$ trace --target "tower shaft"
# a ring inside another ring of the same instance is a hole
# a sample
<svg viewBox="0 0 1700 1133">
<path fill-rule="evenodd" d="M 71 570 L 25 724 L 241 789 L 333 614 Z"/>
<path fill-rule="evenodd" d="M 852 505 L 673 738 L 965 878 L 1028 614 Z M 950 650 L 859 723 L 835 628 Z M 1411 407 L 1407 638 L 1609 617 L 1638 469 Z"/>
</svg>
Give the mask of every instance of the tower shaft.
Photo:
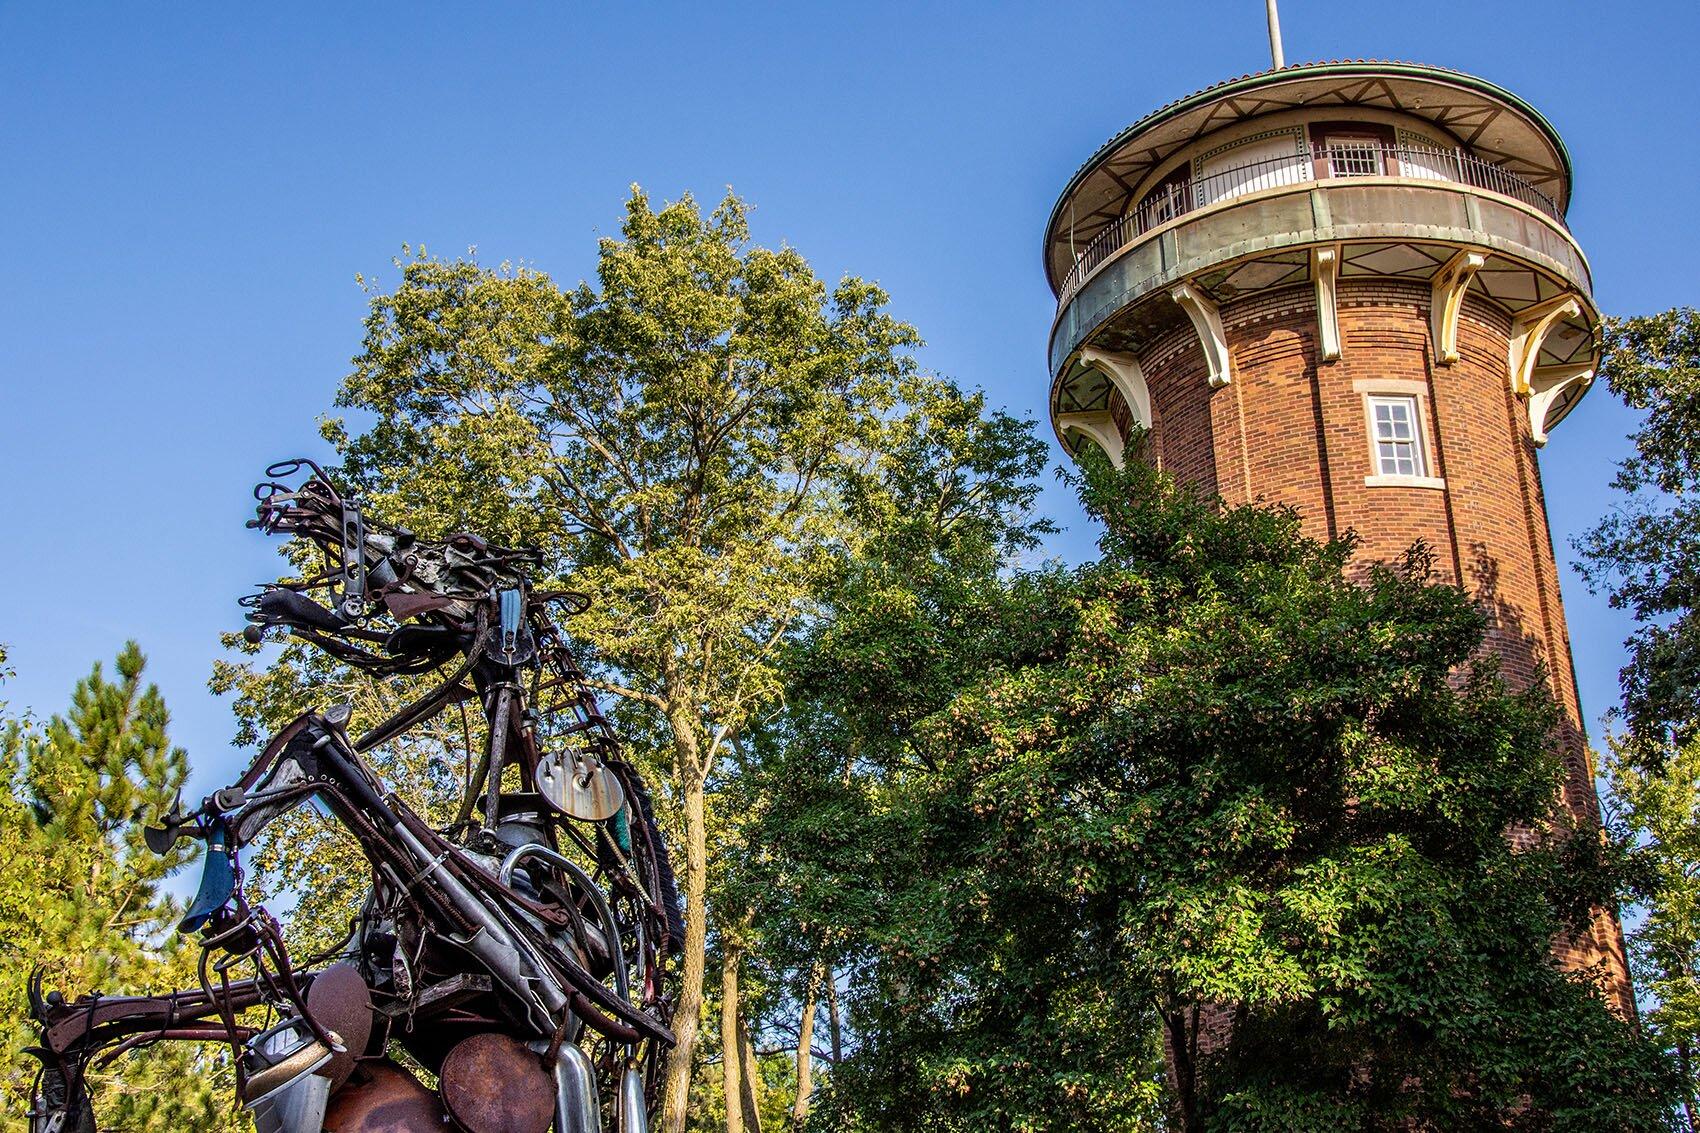
<svg viewBox="0 0 1700 1133">
<path fill-rule="evenodd" d="M 1045 265 L 1060 300 L 1051 338 L 1052 421 L 1065 448 L 1096 443 L 1119 462 L 1136 425 L 1146 431 L 1141 457 L 1230 501 L 1291 503 L 1316 537 L 1357 533 L 1360 562 L 1395 560 L 1419 540 L 1431 550 L 1438 575 L 1475 596 L 1491 621 L 1485 644 L 1514 688 L 1545 681 L 1561 710 L 1556 742 L 1566 765 L 1562 804 L 1585 837 L 1600 821 L 1536 453 L 1586 390 L 1598 361 L 1598 323 L 1587 262 L 1565 223 L 1570 160 L 1551 125 L 1513 95 L 1473 77 L 1407 63 L 1299 65 L 1234 81 L 1175 102 L 1119 134 L 1075 175 L 1052 216 Z M 1580 936 L 1552 943 L 1565 967 L 1603 971 L 1607 997 L 1627 1016 L 1635 1009 L 1616 911 L 1601 908 Z"/>
</svg>

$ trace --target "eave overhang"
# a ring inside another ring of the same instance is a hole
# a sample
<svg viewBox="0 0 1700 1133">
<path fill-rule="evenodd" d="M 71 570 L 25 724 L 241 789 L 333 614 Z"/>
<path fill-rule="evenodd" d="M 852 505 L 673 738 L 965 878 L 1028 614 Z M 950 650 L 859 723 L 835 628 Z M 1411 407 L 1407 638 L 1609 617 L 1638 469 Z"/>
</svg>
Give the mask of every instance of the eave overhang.
<svg viewBox="0 0 1700 1133">
<path fill-rule="evenodd" d="M 1297 65 L 1229 80 L 1170 103 L 1116 134 L 1073 174 L 1053 209 L 1046 231 L 1043 252 L 1045 273 L 1055 293 L 1071 262 L 1070 250 L 1084 247 L 1100 229 L 1125 210 L 1142 178 L 1183 147 L 1221 129 L 1264 114 L 1315 106 L 1366 107 L 1393 111 L 1428 120 L 1481 157 L 1501 163 L 1552 196 L 1562 210 L 1567 206 L 1572 179 L 1571 158 L 1555 128 L 1532 106 L 1494 83 L 1449 69 L 1404 62 L 1338 61 Z"/>
</svg>

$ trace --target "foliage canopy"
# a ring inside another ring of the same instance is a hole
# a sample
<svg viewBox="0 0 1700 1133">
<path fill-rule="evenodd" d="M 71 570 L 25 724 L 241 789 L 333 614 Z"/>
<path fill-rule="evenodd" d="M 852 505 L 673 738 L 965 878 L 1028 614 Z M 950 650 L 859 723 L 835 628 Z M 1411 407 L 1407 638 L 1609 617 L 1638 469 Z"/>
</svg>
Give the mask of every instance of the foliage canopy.
<svg viewBox="0 0 1700 1133">
<path fill-rule="evenodd" d="M 194 945 L 179 938 L 172 927 L 183 910 L 161 887 L 164 880 L 194 855 L 187 843 L 160 857 L 145 847 L 138 817 L 165 814 L 188 775 L 186 754 L 168 740 L 169 715 L 157 687 L 142 682 L 145 660 L 133 641 L 118 654 L 112 676 L 99 664 L 76 686 L 68 710 L 44 720 L 0 718 L 0 774 L 6 789 L 0 803 L 0 1032 L 6 1045 L 0 1067 L 0 1112 L 9 1128 L 23 1128 L 38 1063 L 21 1052 L 35 1041 L 24 984 L 34 967 L 42 967 L 46 987 L 74 996 L 94 991 L 106 994 L 147 994 L 194 986 Z M 237 1129 L 246 1126 L 246 1117 L 230 1114 L 231 1084 L 226 1053 L 213 1048 L 167 1043 L 130 1054 L 94 1078 L 94 1107 L 105 1127 L 144 1131 Z"/>
<path fill-rule="evenodd" d="M 780 872 L 810 879 L 810 891 L 860 893 L 820 909 L 860 973 L 852 991 L 859 1050 L 834 1077 L 823 1129 L 1144 1129 L 1160 1120 L 1162 1047 L 1173 1055 L 1172 1106 L 1185 1129 L 1398 1128 L 1411 1121 L 1452 1129 L 1540 1119 L 1560 1128 L 1661 1128 L 1670 1087 L 1660 1056 L 1608 1011 L 1589 985 L 1556 969 L 1546 945 L 1615 895 L 1613 867 L 1594 838 L 1566 838 L 1556 803 L 1562 768 L 1547 741 L 1555 710 L 1543 690 L 1511 692 L 1480 650 L 1485 619 L 1458 588 L 1438 584 L 1420 546 L 1401 563 L 1350 571 L 1352 543 L 1307 539 L 1290 509 L 1222 506 L 1144 467 L 1117 474 L 1099 466 L 1083 483 L 1085 504 L 1105 523 L 1101 560 L 1073 572 L 1042 571 L 903 622 L 876 605 L 848 624 L 878 624 L 888 636 L 870 657 L 924 656 L 926 641 L 972 623 L 985 648 L 951 638 L 961 665 L 884 732 L 863 722 L 846 747 L 888 753 L 878 765 L 853 750 L 792 788 L 780 830 L 832 823 L 879 848 L 822 858 L 802 835 L 782 842 Z M 822 635 L 817 671 L 851 672 L 844 636 Z M 1511 825 L 1554 833 L 1516 851 L 1505 836 Z"/>
<path fill-rule="evenodd" d="M 1624 498 L 1594 529 L 1575 542 L 1588 583 L 1634 615 L 1638 627 L 1627 643 L 1630 663 L 1621 671 L 1623 733 L 1612 738 L 1608 772 L 1611 828 L 1632 861 L 1642 913 L 1627 936 L 1636 985 L 1652 1004 L 1644 1019 L 1652 1036 L 1674 1055 L 1683 1077 L 1688 1124 L 1694 1125 L 1696 1087 L 1700 1080 L 1693 1053 L 1700 1036 L 1700 767 L 1700 629 L 1694 596 L 1700 583 L 1700 511 L 1695 510 L 1700 484 L 1700 312 L 1683 307 L 1649 316 L 1607 321 L 1603 372 L 1613 393 L 1644 414 L 1614 484 Z"/>
<path fill-rule="evenodd" d="M 706 216 L 690 198 L 657 208 L 634 190 L 618 237 L 601 241 L 596 281 L 565 290 L 537 270 L 417 257 L 404 262 L 395 288 L 373 291 L 363 347 L 337 398 L 352 420 L 326 423 L 348 485 L 388 518 L 424 532 L 474 531 L 504 544 L 541 547 L 549 572 L 593 601 L 566 629 L 588 648 L 595 683 L 625 700 L 622 724 L 669 774 L 663 816 L 674 821 L 687 906 L 684 969 L 663 1128 L 681 1129 L 701 1007 L 710 926 L 709 841 L 738 835 L 714 815 L 716 800 L 742 773 L 735 747 L 783 694 L 779 657 L 790 639 L 821 614 L 834 578 L 893 514 L 922 506 L 938 525 L 984 526 L 1012 544 L 1033 539 L 1023 521 L 1041 451 L 1028 424 L 986 409 L 983 399 L 915 366 L 916 331 L 887 312 L 885 293 L 862 279 L 823 284 L 796 251 L 752 245 L 743 202 L 730 196 Z M 292 647 L 267 670 L 227 664 L 216 679 L 258 731 L 286 720 L 331 671 Z M 432 766 L 430 751 L 394 755 L 407 767 Z M 381 696 L 354 702 L 368 720 Z"/>
</svg>

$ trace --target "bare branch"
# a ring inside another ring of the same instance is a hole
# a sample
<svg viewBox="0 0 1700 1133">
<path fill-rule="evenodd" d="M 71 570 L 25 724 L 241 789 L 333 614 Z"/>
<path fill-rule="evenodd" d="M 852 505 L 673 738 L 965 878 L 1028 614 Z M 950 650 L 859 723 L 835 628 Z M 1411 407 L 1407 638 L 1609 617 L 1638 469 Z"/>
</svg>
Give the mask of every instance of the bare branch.
<svg viewBox="0 0 1700 1133">
<path fill-rule="evenodd" d="M 665 710 L 667 706 L 666 701 L 657 695 L 607 681 L 587 677 L 584 682 L 587 686 L 624 698 L 648 704 L 660 710 Z"/>
</svg>

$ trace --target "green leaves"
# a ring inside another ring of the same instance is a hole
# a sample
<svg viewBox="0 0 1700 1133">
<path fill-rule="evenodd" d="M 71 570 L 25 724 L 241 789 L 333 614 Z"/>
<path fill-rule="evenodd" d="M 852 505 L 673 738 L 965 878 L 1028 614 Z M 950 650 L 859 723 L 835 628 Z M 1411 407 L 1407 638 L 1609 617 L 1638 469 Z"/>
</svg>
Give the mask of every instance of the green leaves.
<svg viewBox="0 0 1700 1133">
<path fill-rule="evenodd" d="M 167 812 L 188 774 L 186 754 L 168 741 L 169 715 L 156 686 L 142 683 L 146 662 L 134 642 L 119 652 L 111 674 L 99 663 L 76 687 L 68 710 L 45 721 L 0 719 L 0 769 L 6 790 L 0 801 L 0 1037 L 0 1112 L 9 1127 L 23 1127 L 37 1064 L 21 1052 L 36 1038 L 27 1016 L 26 978 L 37 964 L 44 968 L 46 986 L 68 994 L 146 994 L 193 986 L 195 948 L 172 931 L 182 909 L 161 889 L 164 879 L 195 856 L 191 843 L 180 843 L 169 856 L 154 855 L 142 842 L 142 825 Z M 243 1128 L 247 1119 L 227 1113 L 234 1104 L 227 1055 L 220 1049 L 168 1042 L 127 1058 L 94 1077 L 96 1114 L 107 1127 L 152 1131 Z"/>
<path fill-rule="evenodd" d="M 1684 742 L 1700 721 L 1700 629 L 1694 622 L 1694 596 L 1700 592 L 1700 516 L 1694 497 L 1700 480 L 1700 311 L 1679 307 L 1656 315 L 1606 321 L 1603 373 L 1614 394 L 1645 415 L 1633 436 L 1635 454 L 1622 463 L 1614 485 L 1626 495 L 1621 505 L 1573 544 L 1583 559 L 1578 565 L 1593 590 L 1606 592 L 1613 606 L 1631 610 L 1640 626 L 1629 641 L 1630 661 L 1622 673 L 1624 719 L 1634 742 L 1648 746 L 1651 759 L 1669 737 Z"/>
<path fill-rule="evenodd" d="M 1087 466 L 1082 499 L 1105 524 L 1102 559 L 1075 572 L 977 581 L 973 598 L 879 603 L 819 637 L 845 685 L 879 676 L 893 657 L 924 656 L 966 611 L 987 630 L 981 652 L 952 637 L 957 663 L 883 733 L 853 711 L 851 745 L 892 756 L 847 765 L 889 830 L 879 862 L 839 883 L 880 895 L 862 921 L 838 920 L 864 975 L 853 996 L 860 1050 L 836 1076 L 834 1105 L 881 1129 L 1150 1128 L 1162 1121 L 1155 1036 L 1164 1035 L 1175 1057 L 1170 1101 L 1186 1129 L 1467 1127 L 1514 1121 L 1524 1112 L 1562 1113 L 1571 1127 L 1656 1128 L 1669 1087 L 1658 1058 L 1585 987 L 1554 968 L 1547 942 L 1584 926 L 1590 905 L 1612 899 L 1610 864 L 1558 828 L 1559 761 L 1547 742 L 1555 711 L 1544 693 L 1512 694 L 1480 651 L 1485 619 L 1457 588 L 1436 584 L 1427 552 L 1348 574 L 1352 545 L 1307 539 L 1290 509 L 1224 506 L 1144 467 Z M 837 649 L 852 626 L 880 626 L 880 648 Z M 1549 1035 L 1557 1029 L 1585 1052 L 1556 1069 Z M 1514 853 L 1505 834 L 1510 825 L 1556 833 Z"/>
<path fill-rule="evenodd" d="M 1612 738 L 1606 765 L 1616 852 L 1625 856 L 1644 914 L 1628 938 L 1631 967 L 1639 990 L 1651 998 L 1647 1029 L 1674 1055 L 1684 1080 L 1685 1107 L 1692 1123 L 1698 1073 L 1692 1052 L 1700 1030 L 1700 921 L 1695 917 L 1700 856 L 1695 798 L 1700 797 L 1700 749 L 1695 746 L 1700 717 L 1700 622 L 1696 622 L 1695 595 L 1700 592 L 1700 517 L 1694 496 L 1700 485 L 1700 312 L 1682 307 L 1651 316 L 1607 320 L 1603 372 L 1614 394 L 1643 415 L 1633 438 L 1636 452 L 1620 466 L 1615 486 L 1626 495 L 1618 506 L 1575 544 L 1590 588 L 1607 593 L 1613 606 L 1631 611 L 1639 626 L 1627 643 L 1631 660 L 1621 673 L 1623 734 Z"/>
</svg>

